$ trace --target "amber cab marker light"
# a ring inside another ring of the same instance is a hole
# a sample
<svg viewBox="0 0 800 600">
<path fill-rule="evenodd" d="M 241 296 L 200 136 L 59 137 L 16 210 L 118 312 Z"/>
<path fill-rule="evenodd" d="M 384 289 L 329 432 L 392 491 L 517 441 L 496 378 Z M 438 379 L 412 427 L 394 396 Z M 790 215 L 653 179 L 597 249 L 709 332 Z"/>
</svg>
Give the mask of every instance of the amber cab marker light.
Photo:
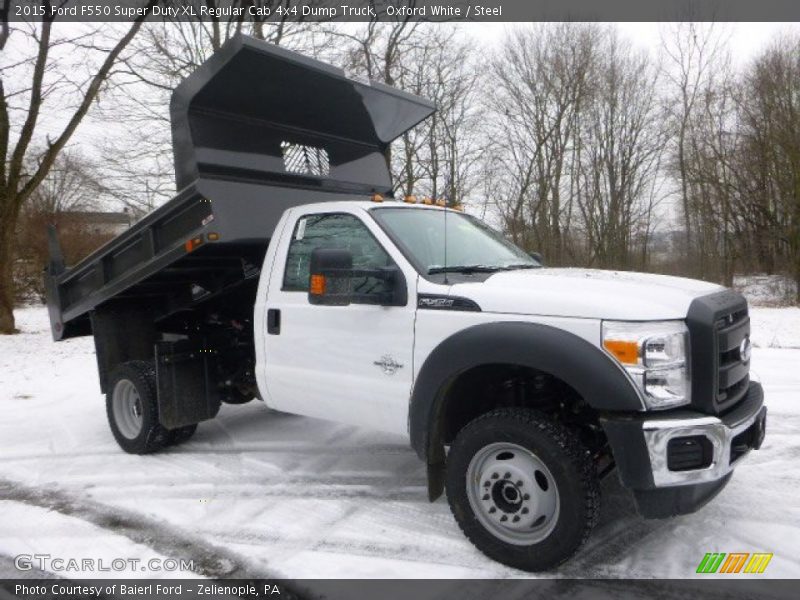
<svg viewBox="0 0 800 600">
<path fill-rule="evenodd" d="M 207 239 L 210 241 L 217 241 L 221 238 L 220 237 L 219 233 L 213 232 L 211 232 L 207 234 Z"/>
<path fill-rule="evenodd" d="M 324 275 L 318 274 L 312 274 L 310 280 L 310 293 L 313 295 L 320 296 L 325 294 L 326 286 L 326 279 Z"/>
<path fill-rule="evenodd" d="M 424 197 L 421 202 L 425 205 L 431 205 L 433 204 L 433 200 L 432 199 L 428 197 Z"/>
<path fill-rule="evenodd" d="M 637 364 L 639 352 L 637 343 L 632 341 L 610 340 L 605 340 L 603 346 L 623 364 Z"/>
<path fill-rule="evenodd" d="M 446 207 L 446 203 L 445 199 L 439 199 L 437 200 L 436 201 L 436 205 L 439 207 Z"/>
<path fill-rule="evenodd" d="M 202 237 L 196 237 L 186 241 L 184 245 L 186 252 L 191 252 L 198 247 L 203 243 Z"/>
<path fill-rule="evenodd" d="M 417 201 L 417 197 L 413 195 L 407 195 L 403 198 L 406 203 L 415 204 Z"/>
<path fill-rule="evenodd" d="M 371 198 L 372 202 L 376 202 L 378 203 L 383 202 L 383 198 L 384 200 L 383 195 L 375 193 L 377 194 L 373 194 Z"/>
</svg>

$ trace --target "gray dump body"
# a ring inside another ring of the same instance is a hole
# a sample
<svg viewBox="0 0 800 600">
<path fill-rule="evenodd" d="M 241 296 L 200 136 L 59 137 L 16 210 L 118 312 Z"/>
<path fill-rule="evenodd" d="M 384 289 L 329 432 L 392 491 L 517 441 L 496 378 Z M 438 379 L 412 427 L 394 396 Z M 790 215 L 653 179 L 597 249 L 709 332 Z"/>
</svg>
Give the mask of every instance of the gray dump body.
<svg viewBox="0 0 800 600">
<path fill-rule="evenodd" d="M 55 236 L 51 236 L 51 260 L 45 277 L 52 333 L 55 341 L 92 333 L 90 314 L 99 307 L 118 303 L 148 307 L 155 319 L 164 319 L 236 288 L 253 292 L 259 269 L 272 233 L 284 209 L 303 204 L 392 191 L 385 155 L 390 142 L 431 114 L 435 107 L 428 101 L 379 84 L 351 81 L 341 70 L 275 46 L 242 35 L 231 40 L 174 90 L 170 108 L 178 195 L 70 269 L 65 269 Z"/>
</svg>

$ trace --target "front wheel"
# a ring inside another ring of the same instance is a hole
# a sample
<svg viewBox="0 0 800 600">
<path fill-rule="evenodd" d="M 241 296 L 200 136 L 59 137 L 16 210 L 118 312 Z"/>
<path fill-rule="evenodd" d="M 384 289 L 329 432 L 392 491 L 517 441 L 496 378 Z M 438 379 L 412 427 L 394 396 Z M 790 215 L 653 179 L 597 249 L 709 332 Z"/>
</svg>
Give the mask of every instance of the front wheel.
<svg viewBox="0 0 800 600">
<path fill-rule="evenodd" d="M 527 409 L 497 409 L 475 419 L 459 432 L 447 457 L 447 497 L 456 521 L 470 541 L 487 556 L 509 566 L 528 571 L 543 571 L 557 566 L 572 556 L 588 537 L 599 516 L 599 487 L 596 470 L 589 454 L 573 432 L 539 412 Z"/>
</svg>

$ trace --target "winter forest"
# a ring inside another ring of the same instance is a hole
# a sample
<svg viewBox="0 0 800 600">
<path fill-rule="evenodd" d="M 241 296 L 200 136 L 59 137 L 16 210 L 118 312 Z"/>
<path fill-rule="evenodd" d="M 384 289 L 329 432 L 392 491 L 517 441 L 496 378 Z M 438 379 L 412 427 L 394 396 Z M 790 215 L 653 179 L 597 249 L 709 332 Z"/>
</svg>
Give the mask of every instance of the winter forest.
<svg viewBox="0 0 800 600">
<path fill-rule="evenodd" d="M 542 253 L 548 266 L 575 266 L 661 272 L 732 284 L 736 275 L 759 273 L 785 276 L 787 302 L 800 303 L 800 32 L 791 27 L 742 65 L 731 60 L 731 41 L 726 24 L 663 23 L 656 51 L 637 47 L 612 24 L 582 23 L 517 24 L 489 43 L 478 26 L 400 21 L 388 23 L 249 23 L 221 21 L 116 24 L 4 23 L 0 36 L 0 271 L 0 333 L 14 330 L 12 307 L 40 293 L 39 275 L 46 258 L 45 223 L 60 223 L 68 260 L 74 262 L 109 238 L 82 230 L 79 220 L 67 228 L 67 219 L 86 211 L 125 211 L 134 219 L 169 199 L 174 190 L 168 105 L 172 88 L 230 38 L 241 31 L 339 66 L 354 78 L 375 80 L 436 101 L 437 114 L 397 141 L 388 153 L 396 194 L 441 198 L 487 220 L 526 250 Z"/>
</svg>

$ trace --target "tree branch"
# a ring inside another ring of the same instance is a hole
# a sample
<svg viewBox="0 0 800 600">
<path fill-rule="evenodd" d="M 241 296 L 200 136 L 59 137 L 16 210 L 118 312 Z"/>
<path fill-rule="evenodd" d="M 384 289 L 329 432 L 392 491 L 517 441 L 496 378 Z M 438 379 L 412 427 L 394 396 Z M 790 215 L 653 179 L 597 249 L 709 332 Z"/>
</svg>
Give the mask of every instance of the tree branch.
<svg viewBox="0 0 800 600">
<path fill-rule="evenodd" d="M 145 17 L 140 15 L 133 23 L 128 31 L 117 43 L 108 54 L 102 65 L 91 81 L 80 103 L 60 135 L 54 141 L 50 143 L 33 175 L 20 191 L 18 195 L 18 202 L 22 203 L 47 175 L 53 165 L 58 154 L 64 147 L 71 137 L 95 100 L 102 86 L 120 54 L 135 36 L 141 27 Z M 147 4 L 144 14 L 149 14 L 154 6 L 158 4 L 159 0 L 150 0 Z"/>
</svg>

